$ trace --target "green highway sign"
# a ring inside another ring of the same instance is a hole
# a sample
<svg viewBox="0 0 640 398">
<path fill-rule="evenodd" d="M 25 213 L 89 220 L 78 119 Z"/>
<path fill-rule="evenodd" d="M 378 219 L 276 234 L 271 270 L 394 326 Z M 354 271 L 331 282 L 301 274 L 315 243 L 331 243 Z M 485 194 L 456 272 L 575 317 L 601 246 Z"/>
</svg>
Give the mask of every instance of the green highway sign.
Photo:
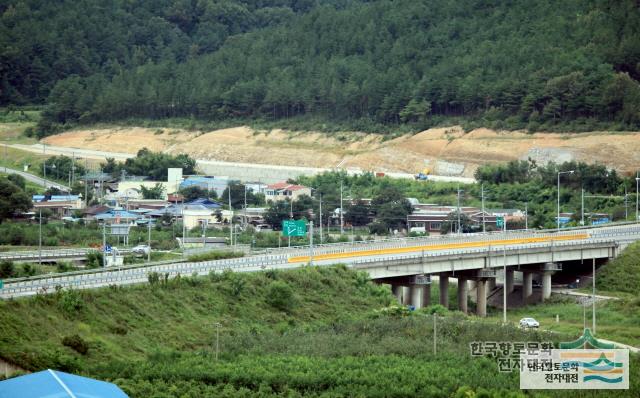
<svg viewBox="0 0 640 398">
<path fill-rule="evenodd" d="M 305 236 L 307 232 L 306 221 L 304 220 L 282 220 L 282 232 L 283 236 L 292 237 L 301 237 Z"/>
<path fill-rule="evenodd" d="M 496 217 L 496 227 L 501 228 L 505 227 L 504 226 L 504 217 Z"/>
</svg>

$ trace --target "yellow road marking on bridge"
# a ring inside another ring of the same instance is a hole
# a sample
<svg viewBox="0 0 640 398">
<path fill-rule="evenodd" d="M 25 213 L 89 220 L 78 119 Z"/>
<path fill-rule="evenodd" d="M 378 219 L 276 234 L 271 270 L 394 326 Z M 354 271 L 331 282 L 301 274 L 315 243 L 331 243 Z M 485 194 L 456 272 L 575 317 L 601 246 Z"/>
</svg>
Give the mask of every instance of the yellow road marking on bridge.
<svg viewBox="0 0 640 398">
<path fill-rule="evenodd" d="M 586 234 L 564 235 L 549 237 L 538 237 L 485 241 L 469 242 L 453 243 L 434 245 L 425 245 L 395 248 L 380 249 L 353 251 L 337 253 L 330 253 L 314 255 L 312 260 L 316 261 L 357 257 L 405 253 L 421 251 L 428 251 L 450 249 L 467 248 L 493 246 L 501 246 L 515 244 L 535 243 L 557 241 L 580 240 L 586 239 L 590 236 Z M 310 262 L 311 256 L 297 256 L 288 258 L 288 263 Z"/>
</svg>

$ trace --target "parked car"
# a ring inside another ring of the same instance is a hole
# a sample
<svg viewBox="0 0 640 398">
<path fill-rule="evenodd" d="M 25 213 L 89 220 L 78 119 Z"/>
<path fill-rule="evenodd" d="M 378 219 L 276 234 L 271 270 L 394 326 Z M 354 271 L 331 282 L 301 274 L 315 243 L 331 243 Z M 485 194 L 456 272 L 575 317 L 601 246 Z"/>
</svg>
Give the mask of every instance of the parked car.
<svg viewBox="0 0 640 398">
<path fill-rule="evenodd" d="M 149 246 L 145 244 L 141 244 L 132 248 L 131 251 L 136 255 L 147 255 L 151 252 L 149 251 L 151 250 Z"/>
<path fill-rule="evenodd" d="M 529 328 L 539 328 L 539 322 L 532 318 L 522 318 L 519 322 L 519 326 L 526 329 Z"/>
<path fill-rule="evenodd" d="M 267 224 L 259 224 L 255 226 L 255 231 L 258 232 L 271 232 L 272 230 L 271 226 Z"/>
</svg>

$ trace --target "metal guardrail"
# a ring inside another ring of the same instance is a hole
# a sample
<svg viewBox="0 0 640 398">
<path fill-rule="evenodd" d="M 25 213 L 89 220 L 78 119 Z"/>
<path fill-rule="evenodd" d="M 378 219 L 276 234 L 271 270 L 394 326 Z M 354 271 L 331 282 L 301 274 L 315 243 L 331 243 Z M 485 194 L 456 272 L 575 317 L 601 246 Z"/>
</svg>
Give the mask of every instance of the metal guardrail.
<svg viewBox="0 0 640 398">
<path fill-rule="evenodd" d="M 295 268 L 305 265 L 300 263 L 296 264 L 287 264 L 287 255 L 269 255 L 260 257 L 246 257 L 233 259 L 198 262 L 174 263 L 135 268 L 116 270 L 112 269 L 93 274 L 68 275 L 60 274 L 34 280 L 25 280 L 6 284 L 4 290 L 0 291 L 0 297 L 6 298 L 29 295 L 51 293 L 55 291 L 56 287 L 80 289 L 147 282 L 149 273 L 155 272 L 173 278 L 179 274 L 184 275 L 198 274 L 198 275 L 230 269 L 237 272 L 261 270 L 272 268 Z M 487 247 L 430 252 L 410 253 L 401 255 L 370 258 L 358 258 L 340 262 L 345 262 L 353 266 L 360 266 L 364 264 L 385 263 L 412 260 L 424 261 L 425 258 L 478 253 L 487 254 Z M 559 248 L 565 246 L 583 245 L 597 243 L 611 243 L 610 239 L 582 241 L 552 242 L 545 242 L 522 245 L 507 246 L 502 250 L 521 250 L 529 248 Z"/>
<path fill-rule="evenodd" d="M 7 281 L 4 290 L 0 291 L 0 297 L 8 297 L 51 292 L 58 286 L 65 288 L 88 288 L 119 284 L 137 283 L 146 281 L 150 272 L 158 272 L 173 277 L 179 273 L 185 275 L 197 272 L 197 274 L 226 269 L 232 269 L 237 271 L 272 268 L 294 268 L 302 264 L 288 264 L 289 252 L 259 256 L 201 262 L 190 262 L 176 263 L 173 259 L 165 264 L 146 265 L 117 270 L 113 269 L 101 269 L 91 273 L 56 274 L 20 281 Z M 515 245 L 520 249 L 536 247 L 555 247 L 607 241 L 604 237 L 618 237 L 626 235 L 640 235 L 640 227 L 628 228 L 615 228 L 597 235 L 600 239 L 591 238 L 586 240 L 559 242 L 547 242 Z M 487 253 L 488 247 L 480 248 L 463 248 L 445 251 L 441 250 L 431 252 L 414 254 L 415 252 L 394 256 L 385 255 L 385 261 L 414 258 L 440 256 L 478 252 Z M 366 248 L 372 250 L 393 247 L 407 247 L 422 243 L 416 239 L 400 241 L 396 240 L 377 243 Z M 458 243 L 495 240 L 496 234 L 475 234 L 473 236 L 452 240 Z M 375 258 L 342 259 L 338 262 L 345 262 L 353 265 L 381 261 L 379 257 Z M 350 251 L 354 248 L 342 245 L 327 247 L 325 253 Z M 526 235 L 539 238 L 544 236 L 557 237 L 558 233 L 548 234 L 535 233 Z M 429 246 L 443 243 L 443 239 L 429 239 Z M 573 233 L 562 233 L 566 236 L 579 235 L 580 230 Z M 310 248 L 306 246 L 301 248 L 305 255 Z M 509 234 L 508 238 L 521 238 L 516 234 Z"/>
<path fill-rule="evenodd" d="M 29 251 L 0 252 L 0 260 L 5 260 L 18 261 L 28 259 L 38 259 L 39 257 L 46 258 L 63 258 L 84 256 L 93 249 L 57 249 L 53 250 Z"/>
</svg>

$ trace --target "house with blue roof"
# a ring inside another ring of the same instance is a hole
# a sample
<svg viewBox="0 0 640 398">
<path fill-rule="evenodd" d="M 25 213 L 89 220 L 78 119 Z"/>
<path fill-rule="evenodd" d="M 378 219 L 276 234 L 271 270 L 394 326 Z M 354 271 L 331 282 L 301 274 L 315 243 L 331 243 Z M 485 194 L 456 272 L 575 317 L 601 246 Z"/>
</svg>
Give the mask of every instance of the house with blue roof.
<svg viewBox="0 0 640 398">
<path fill-rule="evenodd" d="M 0 382 L 0 398 L 47 398 L 51 397 L 62 398 L 128 398 L 128 396 L 115 384 L 49 369 L 43 371 L 9 379 Z"/>
<path fill-rule="evenodd" d="M 33 211 L 37 213 L 39 210 L 47 209 L 53 213 L 53 216 L 59 218 L 72 215 L 74 211 L 79 210 L 83 208 L 82 195 L 32 195 Z"/>
<path fill-rule="evenodd" d="M 95 215 L 94 220 L 101 221 L 109 224 L 118 223 L 116 224 L 127 223 L 133 223 L 138 220 L 144 218 L 144 215 L 137 213 L 131 212 L 124 210 L 120 210 L 110 209 L 105 212 Z"/>
<path fill-rule="evenodd" d="M 218 202 L 215 201 L 208 198 L 198 198 L 185 203 L 187 205 L 201 205 L 209 209 L 217 210 L 222 208 L 222 205 Z"/>
<path fill-rule="evenodd" d="M 219 198 L 220 197 L 229 184 L 229 178 L 227 177 L 199 176 L 190 176 L 181 182 L 179 186 L 181 190 L 190 187 L 195 186 L 205 190 L 215 191 Z"/>
</svg>

